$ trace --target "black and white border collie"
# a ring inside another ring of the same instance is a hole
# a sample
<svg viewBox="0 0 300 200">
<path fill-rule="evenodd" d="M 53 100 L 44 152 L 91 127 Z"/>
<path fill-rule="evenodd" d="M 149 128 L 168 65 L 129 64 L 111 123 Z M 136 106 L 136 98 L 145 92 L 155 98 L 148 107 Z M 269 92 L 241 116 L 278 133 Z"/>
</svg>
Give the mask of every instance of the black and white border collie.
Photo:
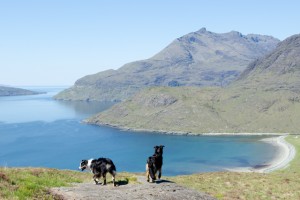
<svg viewBox="0 0 300 200">
<path fill-rule="evenodd" d="M 83 170 L 88 169 L 94 174 L 93 178 L 96 184 L 97 184 L 102 176 L 104 181 L 102 185 L 106 185 L 106 174 L 109 173 L 113 176 L 112 177 L 113 185 L 116 186 L 115 180 L 116 172 L 116 168 L 112 160 L 108 158 L 100 158 L 96 159 L 82 160 L 80 164 L 79 169 Z"/>
<path fill-rule="evenodd" d="M 158 177 L 159 180 L 161 177 L 163 161 L 163 159 L 162 154 L 163 156 L 163 150 L 164 146 L 162 145 L 158 146 L 156 146 L 154 147 L 155 151 L 152 157 L 151 155 L 147 160 L 146 169 L 146 176 L 148 183 L 149 181 L 149 175 L 151 178 L 153 183 L 156 179 L 156 173 L 159 172 Z"/>
</svg>

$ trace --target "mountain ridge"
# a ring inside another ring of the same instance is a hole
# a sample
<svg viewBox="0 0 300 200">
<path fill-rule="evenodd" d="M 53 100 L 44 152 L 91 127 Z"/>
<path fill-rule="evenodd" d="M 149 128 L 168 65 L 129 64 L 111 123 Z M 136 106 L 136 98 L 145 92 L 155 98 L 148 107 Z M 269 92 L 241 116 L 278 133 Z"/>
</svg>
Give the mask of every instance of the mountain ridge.
<svg viewBox="0 0 300 200">
<path fill-rule="evenodd" d="M 250 34 L 245 36 L 238 32 L 233 31 L 228 33 L 213 33 L 203 28 L 198 31 L 190 33 L 176 39 L 166 47 L 155 55 L 148 59 L 127 63 L 117 70 L 108 70 L 81 78 L 75 82 L 74 86 L 56 95 L 54 99 L 65 100 L 80 100 L 103 101 L 122 101 L 146 87 L 159 86 L 169 86 L 173 87 L 182 86 L 212 86 L 210 85 L 224 86 L 236 78 L 245 67 L 253 60 L 269 52 L 275 48 L 279 40 L 269 36 Z"/>
</svg>

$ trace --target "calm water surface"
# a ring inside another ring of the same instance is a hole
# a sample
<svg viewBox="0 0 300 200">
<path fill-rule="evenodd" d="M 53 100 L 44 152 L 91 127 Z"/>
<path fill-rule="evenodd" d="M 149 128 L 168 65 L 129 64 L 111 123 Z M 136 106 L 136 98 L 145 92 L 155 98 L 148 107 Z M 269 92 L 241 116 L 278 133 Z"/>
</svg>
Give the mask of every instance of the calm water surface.
<svg viewBox="0 0 300 200">
<path fill-rule="evenodd" d="M 112 105 L 88 102 L 70 102 L 54 101 L 51 97 L 64 88 L 44 87 L 36 87 L 30 89 L 49 92 L 45 94 L 29 96 L 7 97 L 0 97 L 0 166 L 14 167 L 19 166 L 45 167 L 77 170 L 80 160 L 85 159 L 103 157 L 109 157 L 115 162 L 118 171 L 140 172 L 144 171 L 147 157 L 153 154 L 153 146 L 161 144 L 165 145 L 163 175 L 189 174 L 199 172 L 218 171 L 234 167 L 248 167 L 263 164 L 274 158 L 277 151 L 273 146 L 259 141 L 264 137 L 256 136 L 176 136 L 124 131 L 112 128 L 84 124 L 80 121 Z"/>
</svg>

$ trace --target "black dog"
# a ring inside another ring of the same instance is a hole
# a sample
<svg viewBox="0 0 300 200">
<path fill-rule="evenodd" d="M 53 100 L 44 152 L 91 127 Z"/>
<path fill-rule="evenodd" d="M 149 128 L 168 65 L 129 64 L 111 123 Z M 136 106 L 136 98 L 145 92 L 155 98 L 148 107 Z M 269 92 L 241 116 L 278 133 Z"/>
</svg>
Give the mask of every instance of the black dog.
<svg viewBox="0 0 300 200">
<path fill-rule="evenodd" d="M 149 175 L 151 178 L 153 183 L 156 179 L 156 173 L 159 172 L 158 177 L 159 180 L 161 177 L 163 161 L 163 156 L 162 158 L 163 152 L 163 150 L 164 146 L 162 145 L 159 146 L 156 146 L 154 147 L 155 151 L 153 156 L 151 156 L 147 159 L 146 170 L 146 175 L 148 183 L 149 181 Z"/>
<path fill-rule="evenodd" d="M 106 185 L 106 176 L 107 172 L 111 174 L 112 176 L 112 180 L 115 187 L 116 185 L 115 180 L 116 172 L 116 168 L 114 164 L 111 159 L 105 158 L 100 158 L 98 159 L 82 160 L 79 167 L 82 171 L 86 169 L 90 169 L 94 175 L 93 178 L 96 184 L 98 184 L 97 178 L 99 180 L 102 176 L 104 181 L 102 185 Z"/>
</svg>

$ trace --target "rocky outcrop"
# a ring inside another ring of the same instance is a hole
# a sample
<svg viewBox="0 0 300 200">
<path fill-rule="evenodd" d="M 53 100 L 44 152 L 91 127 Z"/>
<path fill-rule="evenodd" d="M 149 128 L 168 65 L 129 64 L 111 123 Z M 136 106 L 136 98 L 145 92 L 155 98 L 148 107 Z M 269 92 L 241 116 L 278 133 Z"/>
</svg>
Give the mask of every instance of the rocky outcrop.
<svg viewBox="0 0 300 200">
<path fill-rule="evenodd" d="M 128 200 L 136 199 L 159 200 L 215 200 L 215 198 L 203 193 L 190 189 L 180 186 L 172 182 L 164 180 L 157 181 L 157 183 L 150 183 L 146 182 L 145 177 L 138 177 L 138 184 L 133 184 L 121 185 L 118 187 L 112 187 L 109 185 L 103 186 L 92 183 L 86 183 L 76 184 L 72 187 L 53 188 L 50 190 L 52 194 L 59 199 L 70 200 L 76 199 L 81 200 L 89 199 L 90 200 L 104 199 L 111 200 L 117 199 Z"/>
<path fill-rule="evenodd" d="M 132 100 L 136 102 L 138 104 L 142 106 L 151 107 L 155 108 L 158 107 L 167 106 L 171 105 L 177 101 L 178 100 L 174 97 L 170 95 L 166 94 L 153 94 L 149 95 L 136 95 Z"/>
</svg>

